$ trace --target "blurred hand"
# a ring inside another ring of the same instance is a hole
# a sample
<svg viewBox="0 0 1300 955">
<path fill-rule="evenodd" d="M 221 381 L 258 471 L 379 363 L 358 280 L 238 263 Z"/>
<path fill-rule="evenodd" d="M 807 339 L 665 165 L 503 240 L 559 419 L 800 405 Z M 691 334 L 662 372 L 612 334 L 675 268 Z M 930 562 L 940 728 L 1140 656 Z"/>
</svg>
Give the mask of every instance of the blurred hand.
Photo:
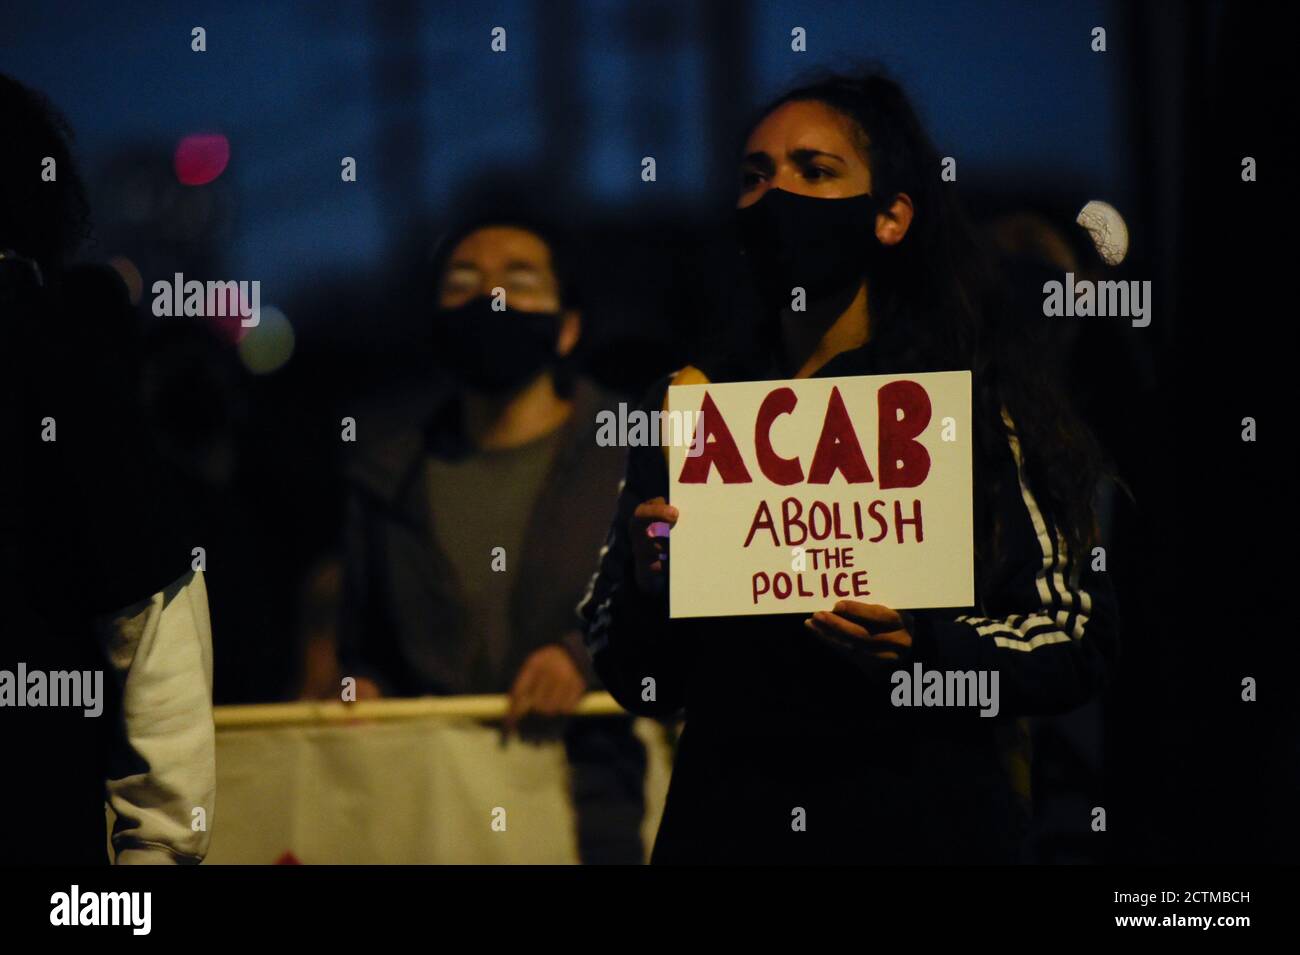
<svg viewBox="0 0 1300 955">
<path fill-rule="evenodd" d="M 804 621 L 805 626 L 825 640 L 840 648 L 864 652 L 883 660 L 898 660 L 901 652 L 912 647 L 912 638 L 898 613 L 886 606 L 843 600 L 835 605 L 832 611 L 820 611 Z"/>
<path fill-rule="evenodd" d="M 504 722 L 506 735 L 518 729 L 522 719 L 534 717 L 554 719 L 572 713 L 588 687 L 586 681 L 568 651 L 558 643 L 535 650 L 524 662 L 510 690 L 508 711 Z"/>
<path fill-rule="evenodd" d="M 298 698 L 302 700 L 326 700 L 339 698 L 341 685 L 341 670 L 337 657 L 337 647 L 332 639 L 312 636 L 307 640 L 303 661 L 303 674 Z"/>
<path fill-rule="evenodd" d="M 371 700 L 379 699 L 383 697 L 382 691 L 377 683 L 372 679 L 365 677 L 356 677 L 355 686 L 356 701 Z"/>
<path fill-rule="evenodd" d="M 664 497 L 657 497 L 644 502 L 637 507 L 629 521 L 629 530 L 633 549 L 635 572 L 635 581 L 639 589 L 647 593 L 661 592 L 664 585 L 664 564 L 668 556 L 668 542 L 666 538 L 652 535 L 652 525 L 660 523 L 665 524 L 671 529 L 677 522 L 679 515 L 678 509 L 666 503 Z"/>
</svg>

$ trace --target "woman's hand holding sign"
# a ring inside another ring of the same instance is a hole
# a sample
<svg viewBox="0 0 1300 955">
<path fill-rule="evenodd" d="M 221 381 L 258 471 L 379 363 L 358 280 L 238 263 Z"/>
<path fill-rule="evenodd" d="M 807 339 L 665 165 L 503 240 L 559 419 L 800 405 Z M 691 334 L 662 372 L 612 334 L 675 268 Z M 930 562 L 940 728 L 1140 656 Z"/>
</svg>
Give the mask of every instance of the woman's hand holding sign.
<svg viewBox="0 0 1300 955">
<path fill-rule="evenodd" d="M 629 521 L 630 536 L 633 548 L 636 584 L 644 593 L 661 593 L 666 585 L 665 566 L 668 554 L 668 531 L 676 524 L 679 514 L 678 509 L 668 504 L 663 497 L 657 497 L 644 502 L 637 507 Z"/>
<path fill-rule="evenodd" d="M 663 496 L 645 501 L 637 507 L 629 521 L 630 535 L 634 554 L 635 582 L 643 593 L 664 593 L 667 586 L 666 568 L 669 532 L 678 520 L 678 509 L 668 504 Z M 706 384 L 710 379 L 697 368 L 688 365 L 676 372 L 672 380 L 672 385 Z M 670 411 L 667 390 L 660 409 L 666 414 Z M 661 448 L 665 464 L 669 458 L 669 444 L 664 442 Z"/>
<path fill-rule="evenodd" d="M 804 621 L 806 627 L 836 647 L 860 653 L 864 652 L 883 660 L 898 660 L 901 652 L 912 648 L 912 637 L 899 614 L 886 606 L 847 600 L 836 602 L 832 611 L 820 611 Z"/>
</svg>

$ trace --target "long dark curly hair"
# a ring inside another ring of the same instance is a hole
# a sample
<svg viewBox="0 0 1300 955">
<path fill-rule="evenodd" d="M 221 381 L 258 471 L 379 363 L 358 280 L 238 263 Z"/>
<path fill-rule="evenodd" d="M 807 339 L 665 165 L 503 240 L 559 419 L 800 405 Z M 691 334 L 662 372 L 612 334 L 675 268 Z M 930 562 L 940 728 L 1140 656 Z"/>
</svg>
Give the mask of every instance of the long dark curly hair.
<svg viewBox="0 0 1300 955">
<path fill-rule="evenodd" d="M 899 192 L 911 197 L 915 216 L 903 241 L 885 251 L 883 263 L 872 269 L 868 290 L 871 345 L 881 367 L 901 372 L 972 370 L 977 502 L 976 553 L 997 558 L 999 529 L 990 503 L 998 491 L 991 468 L 979 466 L 1006 452 L 1009 435 L 1018 438 L 1026 478 L 1045 516 L 1075 556 L 1097 543 L 1098 532 L 1093 503 L 1098 485 L 1111 471 L 1098 441 L 1068 402 L 1056 356 L 1041 349 L 1041 337 L 1021 309 L 1011 308 L 1009 290 L 959 204 L 953 183 L 942 180 L 940 158 L 903 89 L 876 67 L 855 74 L 821 73 L 762 108 L 746 134 L 776 108 L 791 102 L 816 100 L 851 120 L 870 168 L 875 198 L 886 207 Z M 755 329 L 753 311 L 723 307 L 722 335 L 706 338 L 705 353 L 725 339 L 733 355 L 778 348 L 773 317 L 767 314 Z M 728 371 L 736 376 L 744 359 L 731 361 Z"/>
<path fill-rule="evenodd" d="M 45 271 L 65 265 L 89 234 L 89 204 L 71 153 L 72 131 L 62 116 L 44 96 L 0 72 L 0 126 L 5 132 L 5 145 L 0 151 L 0 249 L 9 249 L 40 264 Z M 42 177 L 46 159 L 54 159 L 55 180 L 46 182 Z"/>
</svg>

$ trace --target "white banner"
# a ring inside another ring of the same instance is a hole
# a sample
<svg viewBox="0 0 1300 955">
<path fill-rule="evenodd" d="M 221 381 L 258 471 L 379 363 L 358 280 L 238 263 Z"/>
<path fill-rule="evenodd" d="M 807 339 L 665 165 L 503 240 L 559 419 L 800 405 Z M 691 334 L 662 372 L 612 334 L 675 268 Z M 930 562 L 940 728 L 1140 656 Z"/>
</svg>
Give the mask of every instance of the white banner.
<svg viewBox="0 0 1300 955">
<path fill-rule="evenodd" d="M 500 729 L 470 719 L 435 716 L 313 725 L 222 727 L 222 708 L 218 708 L 216 809 L 210 820 L 213 835 L 208 864 L 267 864 L 286 861 L 307 864 L 561 864 L 578 862 L 574 815 L 569 795 L 569 770 L 563 742 L 532 744 L 513 738 L 502 748 Z M 637 719 L 635 732 L 647 744 L 646 814 L 641 831 L 648 856 L 663 808 L 671 758 L 661 725 Z"/>
</svg>

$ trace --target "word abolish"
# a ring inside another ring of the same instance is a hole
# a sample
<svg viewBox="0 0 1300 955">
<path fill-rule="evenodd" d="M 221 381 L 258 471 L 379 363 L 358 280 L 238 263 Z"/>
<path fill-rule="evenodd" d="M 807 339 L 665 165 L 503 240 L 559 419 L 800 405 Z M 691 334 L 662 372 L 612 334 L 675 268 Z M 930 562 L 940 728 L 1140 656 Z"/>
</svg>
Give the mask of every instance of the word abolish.
<svg viewBox="0 0 1300 955">
<path fill-rule="evenodd" d="M 158 317 L 238 317 L 242 327 L 256 327 L 260 322 L 260 281 L 185 281 L 182 273 L 175 273 L 173 281 L 157 280 L 151 288 L 155 296 L 152 306 L 153 314 Z"/>
<path fill-rule="evenodd" d="M 702 453 L 705 429 L 699 426 L 700 412 L 674 410 L 669 412 L 659 410 L 647 412 L 641 409 L 628 410 L 627 402 L 620 402 L 617 411 L 602 408 L 596 415 L 597 431 L 596 440 L 599 447 L 687 446 L 687 457 L 697 457 Z"/>
<path fill-rule="evenodd" d="M 837 472 L 850 484 L 868 483 L 875 480 L 838 386 L 831 389 L 818 440 L 806 475 L 800 457 L 783 457 L 773 445 L 770 432 L 777 417 L 794 412 L 799 402 L 793 387 L 777 387 L 764 398 L 756 415 L 754 448 L 757 467 L 770 482 L 784 486 L 802 483 L 828 484 Z M 916 487 L 926 481 L 932 461 L 926 448 L 915 440 L 928 425 L 933 411 L 927 391 L 916 382 L 901 379 L 882 386 L 877 392 L 878 416 L 877 455 L 880 489 Z M 687 458 L 678 478 L 681 484 L 704 484 L 715 467 L 724 484 L 752 483 L 753 479 L 727 423 L 706 390 L 702 404 L 703 447 L 699 455 Z M 702 443 L 697 434 L 694 444 Z"/>
<path fill-rule="evenodd" d="M 905 512 L 903 501 L 893 500 L 891 509 L 888 502 L 878 499 L 867 502 L 855 501 L 847 503 L 814 501 L 809 504 L 805 518 L 803 502 L 794 496 L 781 501 L 779 525 L 773 514 L 773 509 L 766 500 L 760 503 L 743 546 L 748 548 L 760 532 L 766 532 L 774 546 L 803 546 L 807 541 L 850 540 L 878 543 L 889 538 L 902 545 L 907 538 L 906 530 L 910 527 L 916 543 L 924 541 L 921 501 L 915 498 L 910 504 L 910 516 Z"/>
</svg>

